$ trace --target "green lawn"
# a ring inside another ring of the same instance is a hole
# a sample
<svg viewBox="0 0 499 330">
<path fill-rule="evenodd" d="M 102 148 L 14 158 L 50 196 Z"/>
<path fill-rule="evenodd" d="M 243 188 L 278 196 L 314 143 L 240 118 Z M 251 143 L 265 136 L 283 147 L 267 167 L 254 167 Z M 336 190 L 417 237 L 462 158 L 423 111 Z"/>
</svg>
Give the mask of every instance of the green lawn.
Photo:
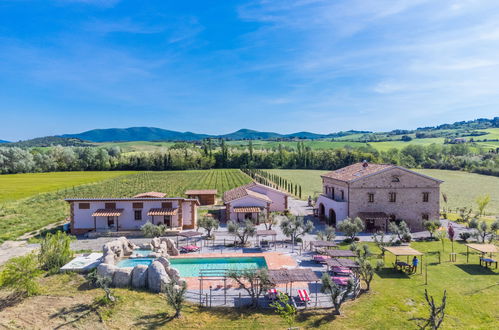
<svg viewBox="0 0 499 330">
<path fill-rule="evenodd" d="M 0 202 L 11 200 L 15 200 L 38 194 L 57 190 L 94 182 L 130 174 L 136 172 L 114 171 L 102 171 L 90 172 L 59 172 L 37 173 L 0 175 Z"/>
<path fill-rule="evenodd" d="M 67 184 L 59 190 L 45 193 L 41 193 L 17 200 L 0 202 L 0 241 L 17 238 L 25 233 L 32 232 L 50 224 L 61 222 L 69 216 L 69 208 L 64 199 L 71 197 L 130 197 L 141 192 L 154 191 L 164 192 L 171 197 L 183 196 L 186 189 L 204 189 L 209 188 L 218 189 L 220 195 L 225 191 L 250 182 L 249 176 L 236 169 L 221 170 L 137 172 L 125 176 L 123 172 L 120 176 L 84 185 Z M 72 172 L 61 173 L 61 182 L 64 182 L 63 177 L 72 178 Z M 17 178 L 27 177 L 26 182 L 35 177 L 29 174 L 20 174 Z M 120 172 L 102 172 L 113 175 Z"/>
<path fill-rule="evenodd" d="M 446 314 L 442 329 L 490 329 L 497 328 L 499 313 L 497 298 L 499 294 L 498 271 L 486 269 L 477 264 L 478 255 L 471 255 L 470 264 L 466 264 L 465 247 L 456 241 L 457 263 L 448 262 L 451 243 L 447 242 L 439 264 L 437 251 L 443 249 L 440 242 L 411 243 L 413 248 L 425 253 L 422 264 L 428 267 L 428 284 L 425 286 L 425 273 L 408 276 L 391 268 L 394 258 L 387 254 L 385 267 L 374 278 L 370 292 L 344 304 L 341 316 L 332 316 L 330 310 L 308 310 L 299 312 L 295 326 L 305 329 L 313 328 L 330 329 L 418 329 L 413 319 L 427 316 L 427 310 L 423 295 L 426 288 L 438 303 L 446 289 L 448 294 Z M 119 300 L 116 307 L 101 311 L 102 321 L 91 309 L 94 299 L 103 295 L 103 290 L 89 288 L 79 274 L 64 274 L 41 278 L 43 296 L 29 298 L 17 306 L 4 308 L 0 314 L 0 325 L 17 328 L 31 328 L 34 324 L 54 328 L 66 323 L 75 328 L 103 328 L 124 329 L 129 328 L 152 329 L 286 329 L 286 324 L 270 310 L 261 310 L 222 308 L 200 308 L 193 304 L 187 305 L 180 320 L 171 320 L 172 310 L 162 295 L 125 289 L 113 289 Z M 373 246 L 373 253 L 380 252 Z"/>
<path fill-rule="evenodd" d="M 445 181 L 441 186 L 441 192 L 448 194 L 448 207 L 454 209 L 464 206 L 471 206 L 476 209 L 475 197 L 485 194 L 491 195 L 491 200 L 486 210 L 487 214 L 499 214 L 499 177 L 488 176 L 460 171 L 439 170 L 415 169 L 416 171 Z M 314 170 L 280 170 L 267 170 L 268 172 L 276 174 L 296 184 L 302 185 L 302 194 L 303 200 L 309 196 L 315 196 L 321 193 L 322 183 L 320 176 L 328 171 Z M 441 205 L 443 208 L 443 201 Z"/>
</svg>

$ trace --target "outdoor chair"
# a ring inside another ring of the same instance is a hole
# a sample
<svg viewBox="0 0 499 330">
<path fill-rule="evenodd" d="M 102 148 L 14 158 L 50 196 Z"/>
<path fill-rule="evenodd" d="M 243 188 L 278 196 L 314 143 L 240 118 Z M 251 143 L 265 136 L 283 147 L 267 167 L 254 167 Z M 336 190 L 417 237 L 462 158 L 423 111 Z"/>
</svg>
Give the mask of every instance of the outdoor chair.
<svg viewBox="0 0 499 330">
<path fill-rule="evenodd" d="M 300 301 L 305 303 L 305 304 L 311 300 L 309 295 L 306 289 L 299 289 L 298 291 L 298 295 L 300 299 Z"/>
<path fill-rule="evenodd" d="M 332 278 L 333 282 L 337 284 L 338 285 L 343 286 L 347 286 L 350 279 L 350 277 L 338 276 L 333 276 Z"/>
<path fill-rule="evenodd" d="M 274 288 L 273 289 L 269 289 L 267 293 L 268 299 L 272 301 L 276 300 L 278 295 L 278 290 Z"/>
<path fill-rule="evenodd" d="M 349 277 L 353 275 L 352 271 L 350 269 L 343 267 L 339 267 L 335 266 L 333 267 L 332 267 L 331 271 L 334 276 L 345 277 Z"/>
<path fill-rule="evenodd" d="M 201 249 L 200 248 L 194 245 L 188 245 L 186 246 L 181 246 L 180 248 L 181 252 L 186 253 L 197 252 Z"/>
</svg>

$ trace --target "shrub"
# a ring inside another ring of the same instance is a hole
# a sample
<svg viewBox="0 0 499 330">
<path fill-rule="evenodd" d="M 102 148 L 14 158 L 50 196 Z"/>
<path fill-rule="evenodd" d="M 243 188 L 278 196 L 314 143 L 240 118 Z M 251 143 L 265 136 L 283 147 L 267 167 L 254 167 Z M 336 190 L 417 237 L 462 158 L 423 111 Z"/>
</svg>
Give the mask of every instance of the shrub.
<svg viewBox="0 0 499 330">
<path fill-rule="evenodd" d="M 0 287 L 3 287 L 13 289 L 16 293 L 28 296 L 39 294 L 39 287 L 36 280 L 42 273 L 39 267 L 37 256 L 33 253 L 22 256 L 13 258 L 6 262 L 0 274 Z"/>
<path fill-rule="evenodd" d="M 471 233 L 467 232 L 463 232 L 459 234 L 460 239 L 464 241 L 465 242 L 467 242 L 468 239 L 471 238 Z"/>
<path fill-rule="evenodd" d="M 54 234 L 48 233 L 44 239 L 42 240 L 38 257 L 40 265 L 43 269 L 52 273 L 56 272 L 73 258 L 74 254 L 70 247 L 71 238 L 72 237 L 63 232 L 59 231 Z"/>
<path fill-rule="evenodd" d="M 423 222 L 423 225 L 426 230 L 430 233 L 430 238 L 433 238 L 433 236 L 436 231 L 441 225 L 440 221 L 438 220 L 433 220 L 431 221 L 427 221 Z"/>
<path fill-rule="evenodd" d="M 166 227 L 165 226 L 161 224 L 159 225 L 155 225 L 150 222 L 148 222 L 142 226 L 141 229 L 142 232 L 145 237 L 159 237 L 164 235 L 166 231 Z"/>
<path fill-rule="evenodd" d="M 181 313 L 185 300 L 185 294 L 187 290 L 187 286 L 185 281 L 183 281 L 180 284 L 173 281 L 171 281 L 166 284 L 164 288 L 164 292 L 167 302 L 175 311 L 173 318 L 176 318 L 180 317 Z"/>
</svg>

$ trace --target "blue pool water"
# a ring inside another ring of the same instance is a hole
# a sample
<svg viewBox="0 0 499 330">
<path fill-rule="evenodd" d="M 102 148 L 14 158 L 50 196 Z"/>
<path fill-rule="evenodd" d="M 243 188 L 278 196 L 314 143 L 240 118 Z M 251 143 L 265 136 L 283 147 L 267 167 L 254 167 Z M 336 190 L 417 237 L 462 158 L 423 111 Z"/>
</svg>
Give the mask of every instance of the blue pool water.
<svg viewBox="0 0 499 330">
<path fill-rule="evenodd" d="M 153 250 L 137 249 L 136 249 L 132 251 L 134 252 L 134 253 L 138 255 L 146 257 L 153 252 L 151 251 Z"/>
<path fill-rule="evenodd" d="M 122 268 L 132 267 L 132 268 L 138 265 L 150 265 L 154 259 L 155 258 L 133 258 L 129 259 L 126 259 L 122 260 L 117 263 L 117 267 Z"/>
<path fill-rule="evenodd" d="M 218 257 L 216 258 L 178 258 L 170 259 L 171 266 L 179 270 L 181 277 L 196 277 L 200 275 L 200 270 L 208 269 L 219 270 L 238 270 L 247 269 L 268 268 L 264 257 Z M 223 271 L 219 272 L 223 274 Z"/>
</svg>

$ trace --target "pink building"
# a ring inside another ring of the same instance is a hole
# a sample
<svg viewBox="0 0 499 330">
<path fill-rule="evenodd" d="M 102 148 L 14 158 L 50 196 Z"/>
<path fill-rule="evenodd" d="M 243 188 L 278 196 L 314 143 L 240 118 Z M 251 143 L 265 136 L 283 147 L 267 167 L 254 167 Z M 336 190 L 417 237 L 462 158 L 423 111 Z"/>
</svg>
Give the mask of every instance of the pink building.
<svg viewBox="0 0 499 330">
<path fill-rule="evenodd" d="M 268 212 L 272 212 L 276 211 L 281 212 L 288 210 L 288 200 L 289 194 L 273 188 L 254 182 L 252 183 L 229 190 L 224 193 L 223 200 L 226 207 L 226 219 L 229 220 L 240 221 L 246 219 L 257 219 L 258 214 L 262 211 Z"/>
<path fill-rule="evenodd" d="M 323 192 L 319 197 L 316 204 L 318 216 L 325 220 L 329 224 L 336 227 L 341 221 L 348 217 L 352 218 L 359 217 L 365 221 L 366 231 L 374 231 L 381 230 L 386 231 L 389 221 L 395 221 L 404 220 L 413 231 L 422 230 L 424 220 L 439 219 L 440 185 L 443 181 L 421 174 L 399 166 L 386 164 L 373 164 L 365 162 L 351 165 L 328 173 L 322 176 L 323 186 Z"/>
<path fill-rule="evenodd" d="M 70 222 L 72 234 L 82 234 L 93 231 L 131 231 L 140 230 L 141 226 L 148 222 L 158 225 L 162 224 L 171 229 L 191 229 L 195 228 L 197 221 L 197 208 L 199 204 L 198 199 L 174 198 L 167 198 L 165 194 L 156 192 L 151 192 L 137 195 L 131 198 L 73 198 L 66 199 L 70 206 Z"/>
</svg>

